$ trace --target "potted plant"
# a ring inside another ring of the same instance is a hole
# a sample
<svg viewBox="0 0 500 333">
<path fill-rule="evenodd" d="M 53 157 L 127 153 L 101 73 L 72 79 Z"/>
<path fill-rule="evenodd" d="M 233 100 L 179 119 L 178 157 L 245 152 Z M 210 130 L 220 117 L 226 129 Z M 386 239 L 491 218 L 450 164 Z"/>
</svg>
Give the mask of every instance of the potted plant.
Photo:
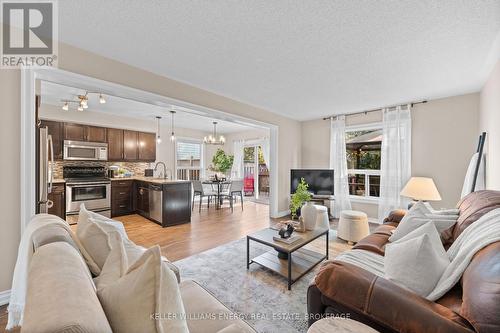
<svg viewBox="0 0 500 333">
<path fill-rule="evenodd" d="M 208 168 L 212 171 L 223 174 L 223 175 L 227 175 L 227 172 L 231 169 L 233 164 L 234 157 L 235 156 L 226 154 L 224 150 L 220 148 L 218 148 L 212 159 L 212 165 Z"/>
<path fill-rule="evenodd" d="M 300 209 L 304 203 L 310 201 L 311 199 L 311 194 L 308 190 L 308 185 L 302 177 L 301 180 L 297 187 L 296 191 L 292 194 L 290 202 L 290 207 L 292 218 L 293 219 L 298 218 L 296 217 L 300 215 Z"/>
</svg>

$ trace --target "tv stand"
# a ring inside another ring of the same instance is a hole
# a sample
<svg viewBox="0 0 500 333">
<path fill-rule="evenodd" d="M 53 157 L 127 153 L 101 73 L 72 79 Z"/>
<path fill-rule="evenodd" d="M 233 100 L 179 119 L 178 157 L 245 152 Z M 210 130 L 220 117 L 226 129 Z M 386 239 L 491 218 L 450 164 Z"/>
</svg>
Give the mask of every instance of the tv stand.
<svg viewBox="0 0 500 333">
<path fill-rule="evenodd" d="M 311 200 L 314 204 L 321 205 L 327 207 L 328 211 L 329 218 L 333 218 L 334 200 L 334 196 L 328 195 L 313 195 L 311 199 Z"/>
</svg>

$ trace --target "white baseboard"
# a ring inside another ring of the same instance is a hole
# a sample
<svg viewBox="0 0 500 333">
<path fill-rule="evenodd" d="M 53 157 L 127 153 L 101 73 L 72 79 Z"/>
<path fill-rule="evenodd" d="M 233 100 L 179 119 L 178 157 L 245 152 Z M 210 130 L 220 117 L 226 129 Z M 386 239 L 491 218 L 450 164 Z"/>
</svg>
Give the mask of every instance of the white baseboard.
<svg viewBox="0 0 500 333">
<path fill-rule="evenodd" d="M 0 291 L 0 306 L 9 303 L 10 297 L 10 290 Z"/>
<path fill-rule="evenodd" d="M 291 213 L 290 210 L 285 210 L 287 211 L 281 211 L 277 213 L 277 215 L 271 217 L 275 218 L 278 218 L 286 216 L 290 214 Z"/>
</svg>

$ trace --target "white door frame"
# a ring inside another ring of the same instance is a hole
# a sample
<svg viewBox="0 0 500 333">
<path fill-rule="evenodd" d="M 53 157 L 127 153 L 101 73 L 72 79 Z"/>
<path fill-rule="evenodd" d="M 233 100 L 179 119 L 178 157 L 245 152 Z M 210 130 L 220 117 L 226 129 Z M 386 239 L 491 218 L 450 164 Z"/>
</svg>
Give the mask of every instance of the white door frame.
<svg viewBox="0 0 500 333">
<path fill-rule="evenodd" d="M 35 162 L 35 99 L 36 93 L 35 88 L 36 80 L 38 79 L 92 91 L 97 89 L 106 95 L 113 95 L 155 105 L 175 108 L 189 113 L 191 109 L 193 114 L 202 115 L 212 118 L 238 123 L 257 128 L 270 130 L 270 148 L 271 152 L 270 163 L 270 217 L 279 217 L 278 202 L 278 126 L 191 103 L 119 84 L 94 78 L 55 68 L 22 68 L 21 73 L 21 124 L 20 135 L 21 149 L 20 153 L 21 167 L 21 178 L 20 182 L 21 190 L 21 232 L 35 213 L 36 188 Z"/>
</svg>

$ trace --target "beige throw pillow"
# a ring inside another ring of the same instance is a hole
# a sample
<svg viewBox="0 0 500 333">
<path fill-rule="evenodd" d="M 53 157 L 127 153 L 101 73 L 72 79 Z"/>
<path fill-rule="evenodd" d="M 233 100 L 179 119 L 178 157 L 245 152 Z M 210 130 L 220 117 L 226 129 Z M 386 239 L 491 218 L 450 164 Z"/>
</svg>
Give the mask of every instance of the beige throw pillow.
<svg viewBox="0 0 500 333">
<path fill-rule="evenodd" d="M 111 249 L 107 232 L 97 223 L 89 222 L 82 227 L 80 225 L 77 230 L 77 236 L 85 251 L 84 256 L 89 268 L 94 275 L 99 275 Z"/>
<path fill-rule="evenodd" d="M 386 278 L 405 288 L 409 289 L 421 296 L 425 297 L 432 292 L 450 262 L 435 226 L 431 221 L 416 229 L 394 243 L 387 244 L 385 249 L 384 264 L 385 278 Z"/>
<path fill-rule="evenodd" d="M 123 269 L 126 265 L 126 256 L 124 247 L 115 245 L 113 248 L 99 278 L 96 282 L 97 286 L 97 293 L 113 331 L 119 333 L 151 332 L 158 333 L 177 332 L 181 333 L 188 332 L 184 309 L 178 284 L 175 275 L 166 265 L 162 265 L 159 245 L 151 247 L 123 273 Z M 114 235 L 111 241 L 115 244 L 117 239 Z"/>
</svg>

